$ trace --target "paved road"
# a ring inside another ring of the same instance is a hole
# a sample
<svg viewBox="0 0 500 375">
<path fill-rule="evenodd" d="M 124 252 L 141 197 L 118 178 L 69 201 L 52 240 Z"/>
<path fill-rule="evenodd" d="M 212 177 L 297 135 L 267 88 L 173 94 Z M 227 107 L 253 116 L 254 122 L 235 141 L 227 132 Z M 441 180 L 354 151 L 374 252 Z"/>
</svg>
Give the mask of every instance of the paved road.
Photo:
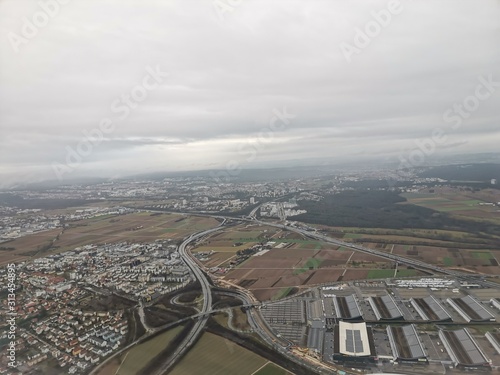
<svg viewBox="0 0 500 375">
<path fill-rule="evenodd" d="M 179 254 L 201 285 L 203 297 L 203 304 L 199 317 L 191 331 L 173 353 L 167 359 L 155 374 L 161 375 L 171 368 L 172 365 L 195 343 L 205 326 L 212 308 L 212 299 L 211 286 L 207 277 L 198 266 L 198 265 L 189 255 L 187 251 L 187 246 L 191 243 L 207 235 L 220 230 L 225 225 L 226 221 L 225 219 L 218 227 L 191 235 L 185 239 L 183 243 L 178 247 Z"/>
<path fill-rule="evenodd" d="M 343 241 L 321 234 L 316 231 L 307 230 L 281 224 L 258 220 L 255 215 L 260 206 L 256 206 L 252 211 L 249 216 L 239 217 L 229 217 L 220 215 L 216 215 L 196 213 L 183 213 L 189 215 L 210 217 L 227 220 L 235 220 L 251 222 L 263 225 L 270 226 L 298 233 L 307 237 L 336 245 L 341 246 L 394 261 L 417 269 L 435 272 L 455 277 L 464 281 L 468 281 L 479 284 L 485 287 L 499 288 L 499 284 L 485 280 L 479 279 L 480 276 L 458 271 L 446 269 L 421 261 L 373 249 L 368 248 L 352 243 Z M 155 212 L 166 212 L 160 210 L 146 209 L 146 211 Z"/>
<path fill-rule="evenodd" d="M 478 275 L 472 275 L 468 273 L 446 269 L 425 262 L 388 253 L 347 242 L 342 241 L 331 237 L 314 232 L 302 229 L 275 223 L 262 221 L 255 218 L 249 219 L 241 219 L 255 222 L 259 224 L 283 229 L 298 233 L 307 237 L 340 246 L 353 249 L 358 251 L 388 259 L 417 269 L 435 272 L 455 277 L 463 280 L 480 284 L 485 287 L 499 288 L 499 284 L 485 280 L 478 280 Z"/>
</svg>

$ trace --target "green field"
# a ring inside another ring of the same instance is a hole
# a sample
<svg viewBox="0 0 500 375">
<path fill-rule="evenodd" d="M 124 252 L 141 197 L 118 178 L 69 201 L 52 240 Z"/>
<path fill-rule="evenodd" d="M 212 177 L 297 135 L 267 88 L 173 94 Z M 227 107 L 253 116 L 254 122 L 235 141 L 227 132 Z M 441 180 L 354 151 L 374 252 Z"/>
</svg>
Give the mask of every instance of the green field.
<svg viewBox="0 0 500 375">
<path fill-rule="evenodd" d="M 410 277 L 418 275 L 416 270 L 408 269 L 398 269 L 396 275 L 396 277 Z"/>
<path fill-rule="evenodd" d="M 287 371 L 280 367 L 279 367 L 272 363 L 269 363 L 266 365 L 258 371 L 253 374 L 256 375 L 286 375 L 290 373 Z"/>
<path fill-rule="evenodd" d="M 243 242 L 243 240 L 247 240 L 250 239 L 254 242 L 261 242 L 256 238 L 263 234 L 266 234 L 261 230 L 254 230 L 246 231 L 234 230 L 232 231 L 224 232 L 223 234 L 219 236 L 219 239 L 228 239 L 239 242 Z"/>
<path fill-rule="evenodd" d="M 210 333 L 204 333 L 198 342 L 169 374 L 172 375 L 195 375 L 199 374 L 208 375 L 251 375 L 265 364 L 267 360 L 254 353 L 235 344 L 230 341 Z"/>
<path fill-rule="evenodd" d="M 453 266 L 454 263 L 452 258 L 450 257 L 444 257 L 443 259 L 443 263 L 444 265 L 450 267 L 448 266 Z"/>
<path fill-rule="evenodd" d="M 370 270 L 368 273 L 367 278 L 370 279 L 375 279 L 390 278 L 394 277 L 395 270 L 391 269 L 382 269 L 378 270 Z M 417 272 L 416 270 L 402 269 L 398 269 L 396 273 L 396 277 L 409 277 L 414 276 L 418 273 Z"/>
<path fill-rule="evenodd" d="M 116 373 L 118 375 L 135 375 L 143 368 L 163 350 L 167 347 L 170 342 L 182 331 L 183 326 L 179 326 L 164 333 L 131 349 L 125 354 L 124 359 L 119 369 Z"/>
<path fill-rule="evenodd" d="M 494 259 L 493 255 L 488 251 L 472 251 L 470 252 L 472 256 L 472 257 L 478 259 L 487 260 Z"/>
<path fill-rule="evenodd" d="M 272 300 L 278 300 L 285 297 L 289 294 L 292 289 L 292 287 L 287 287 L 282 289 L 272 297 Z"/>
<path fill-rule="evenodd" d="M 452 205 L 446 206 L 445 206 L 434 208 L 438 211 L 445 212 L 462 211 L 471 210 L 476 210 L 477 208 L 478 207 L 470 206 Z"/>
<path fill-rule="evenodd" d="M 309 258 L 306 262 L 304 266 L 298 269 L 294 270 L 294 275 L 298 275 L 307 271 L 310 269 L 318 269 L 322 261 L 319 259 L 313 258 Z"/>
<path fill-rule="evenodd" d="M 428 197 L 424 198 L 416 196 L 408 196 L 408 194 L 404 194 L 401 196 L 407 197 L 411 203 L 422 206 L 430 208 L 438 211 L 445 212 L 461 211 L 472 210 L 477 210 L 479 204 L 483 201 L 475 199 L 466 199 L 462 200 L 456 199 L 449 199 L 442 197 Z"/>
<path fill-rule="evenodd" d="M 379 270 L 370 270 L 368 273 L 367 278 L 370 279 L 393 278 L 395 270 L 387 269 L 381 269 Z"/>
<path fill-rule="evenodd" d="M 362 238 L 363 236 L 362 234 L 352 233 L 348 233 L 344 235 L 344 238 L 347 239 L 355 239 Z"/>
</svg>

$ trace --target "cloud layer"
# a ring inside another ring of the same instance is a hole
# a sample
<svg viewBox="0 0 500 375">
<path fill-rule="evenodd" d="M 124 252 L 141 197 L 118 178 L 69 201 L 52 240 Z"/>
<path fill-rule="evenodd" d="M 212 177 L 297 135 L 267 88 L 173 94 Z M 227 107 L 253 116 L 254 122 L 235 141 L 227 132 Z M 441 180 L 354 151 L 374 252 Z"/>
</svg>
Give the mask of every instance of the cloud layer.
<svg viewBox="0 0 500 375">
<path fill-rule="evenodd" d="M 434 128 L 441 128 L 447 133 L 447 144 L 439 148 L 438 152 L 498 151 L 500 108 L 500 87 L 465 119 L 458 130 L 442 119 L 445 112 L 473 94 L 481 76 L 500 80 L 500 2 L 495 0 L 475 1 L 401 1 L 401 13 L 392 15 L 390 23 L 348 62 L 339 46 L 343 43 L 354 45 L 357 32 L 374 20 L 373 13 L 388 8 L 388 1 L 276 0 L 244 0 L 233 6 L 230 1 L 68 0 L 32 38 L 25 38 L 23 26 L 42 10 L 40 3 L 51 3 L 59 0 L 23 1 L 5 0 L 0 3 L 0 175 L 4 185 L 23 180 L 54 179 L 52 162 L 65 163 L 67 147 L 75 148 L 82 139 L 82 132 L 98 128 L 103 117 L 113 119 L 115 127 L 71 173 L 72 178 L 81 175 L 113 176 L 146 171 L 221 168 L 229 161 L 236 160 L 248 166 L 289 159 L 326 158 L 337 161 L 376 157 L 389 158 L 415 148 L 415 140 L 430 137 Z M 140 85 L 147 74 L 147 67 L 158 68 L 170 74 L 123 118 L 113 112 L 112 105 Z M 268 127 L 274 110 L 285 108 L 296 116 L 284 129 L 274 132 L 272 141 L 262 142 L 256 158 L 247 163 L 242 149 L 250 142 L 258 142 L 259 132 Z M 27 40 L 13 49 L 13 34 Z M 221 16 L 220 2 L 230 7 Z"/>
</svg>

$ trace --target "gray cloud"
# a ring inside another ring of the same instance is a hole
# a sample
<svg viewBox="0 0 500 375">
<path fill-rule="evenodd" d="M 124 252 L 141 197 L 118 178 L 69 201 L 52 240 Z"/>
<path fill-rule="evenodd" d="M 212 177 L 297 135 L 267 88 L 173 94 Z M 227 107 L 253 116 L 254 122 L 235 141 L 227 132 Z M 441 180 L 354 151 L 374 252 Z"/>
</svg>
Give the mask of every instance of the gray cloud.
<svg viewBox="0 0 500 375">
<path fill-rule="evenodd" d="M 387 8 L 387 1 L 265 0 L 243 1 L 221 21 L 214 10 L 212 1 L 94 0 L 70 2 L 15 54 L 7 37 L 11 31 L 22 36 L 23 17 L 31 18 L 40 8 L 38 1 L 3 0 L 0 4 L 0 137 L 0 174 L 2 181 L 53 178 L 51 162 L 64 163 L 67 146 L 74 148 L 82 138 L 82 131 L 97 128 L 102 118 L 112 118 L 116 126 L 71 175 L 144 172 L 144 168 L 172 170 L 223 167 L 228 160 L 239 160 L 238 147 L 257 137 L 260 130 L 268 125 L 274 108 L 286 108 L 297 117 L 260 150 L 255 163 L 272 165 L 272 161 L 310 157 L 353 160 L 358 154 L 389 157 L 414 146 L 415 139 L 428 137 L 437 126 L 446 130 L 450 142 L 437 151 L 455 150 L 460 152 L 497 151 L 499 110 L 497 105 L 500 89 L 454 131 L 442 118 L 444 112 L 474 92 L 479 76 L 492 74 L 500 82 L 500 34 L 498 26 L 500 2 L 484 0 L 479 8 L 476 1 L 402 1 L 403 11 L 348 64 L 338 45 L 343 42 L 352 43 L 357 29 L 362 29 L 371 18 L 370 12 Z M 112 103 L 141 83 L 148 66 L 159 66 L 171 75 L 122 121 L 111 109 Z"/>
</svg>

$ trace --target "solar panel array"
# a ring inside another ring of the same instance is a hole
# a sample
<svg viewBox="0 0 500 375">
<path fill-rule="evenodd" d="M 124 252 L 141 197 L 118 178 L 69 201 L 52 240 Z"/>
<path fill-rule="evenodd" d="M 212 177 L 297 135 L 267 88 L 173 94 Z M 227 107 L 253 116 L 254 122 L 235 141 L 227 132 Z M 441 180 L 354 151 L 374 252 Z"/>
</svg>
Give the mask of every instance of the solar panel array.
<svg viewBox="0 0 500 375">
<path fill-rule="evenodd" d="M 391 318 L 398 318 L 403 316 L 402 312 L 399 309 L 396 305 L 393 299 L 388 295 L 385 295 L 381 297 L 381 299 L 385 305 L 389 313 Z"/>
<path fill-rule="evenodd" d="M 424 300 L 427 304 L 429 307 L 440 320 L 445 320 L 450 319 L 450 317 L 444 309 L 441 304 L 440 304 L 431 296 L 429 296 L 424 298 Z"/>
<path fill-rule="evenodd" d="M 334 305 L 337 317 L 347 319 L 353 319 L 361 317 L 362 315 L 354 295 L 349 295 L 344 297 L 340 297 L 338 296 L 334 297 Z M 347 308 L 347 310 L 344 314 L 342 307 L 340 306 L 345 306 L 341 302 L 344 301 Z"/>
<path fill-rule="evenodd" d="M 413 325 L 408 325 L 401 328 L 404 334 L 407 345 L 411 354 L 411 358 L 420 358 L 426 356 L 419 338 L 417 333 Z"/>
<path fill-rule="evenodd" d="M 470 296 L 466 296 L 460 299 L 467 304 L 468 308 L 469 307 L 477 314 L 481 317 L 481 319 L 489 320 L 490 319 L 494 317 L 482 306 L 475 300 Z"/>
<path fill-rule="evenodd" d="M 355 353 L 360 353 L 364 352 L 364 348 L 362 339 L 361 338 L 361 334 L 359 330 L 353 330 L 347 329 L 346 332 L 346 349 L 348 352 Z"/>
<path fill-rule="evenodd" d="M 453 333 L 459 342 L 463 349 L 467 354 L 471 361 L 471 364 L 482 364 L 486 362 L 486 360 L 470 337 L 465 329 L 461 329 L 453 332 Z"/>
<path fill-rule="evenodd" d="M 356 317 L 360 317 L 362 315 L 360 311 L 357 303 L 355 299 L 354 295 L 349 295 L 351 296 L 346 296 L 345 299 L 346 302 L 349 310 L 350 316 L 352 318 Z"/>
</svg>

